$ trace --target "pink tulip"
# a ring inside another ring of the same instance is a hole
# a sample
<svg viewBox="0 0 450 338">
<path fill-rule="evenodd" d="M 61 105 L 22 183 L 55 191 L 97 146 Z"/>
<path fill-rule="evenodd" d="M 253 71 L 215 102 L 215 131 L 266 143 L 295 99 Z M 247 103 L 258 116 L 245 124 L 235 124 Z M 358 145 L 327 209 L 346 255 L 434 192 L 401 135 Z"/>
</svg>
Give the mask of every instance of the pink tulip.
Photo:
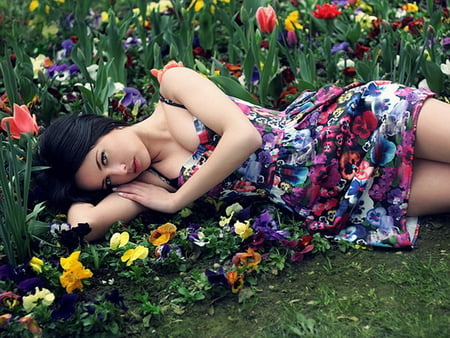
<svg viewBox="0 0 450 338">
<path fill-rule="evenodd" d="M 31 114 L 27 106 L 14 104 L 13 107 L 13 116 L 3 118 L 1 122 L 1 128 L 6 131 L 8 123 L 10 131 L 12 137 L 18 139 L 21 137 L 21 133 L 32 133 L 37 134 L 39 130 L 36 120 L 36 116 Z"/>
<path fill-rule="evenodd" d="M 276 13 L 272 6 L 268 5 L 267 7 L 259 7 L 256 12 L 256 19 L 260 30 L 264 33 L 271 33 L 274 29 L 277 23 L 277 20 Z"/>
</svg>

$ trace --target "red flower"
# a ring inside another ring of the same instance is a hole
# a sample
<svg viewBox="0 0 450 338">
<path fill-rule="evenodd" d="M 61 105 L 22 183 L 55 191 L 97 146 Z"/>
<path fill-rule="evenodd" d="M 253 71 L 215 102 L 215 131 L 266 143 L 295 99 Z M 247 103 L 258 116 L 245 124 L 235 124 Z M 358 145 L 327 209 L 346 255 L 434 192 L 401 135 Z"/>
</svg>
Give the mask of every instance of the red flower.
<svg viewBox="0 0 450 338">
<path fill-rule="evenodd" d="M 7 124 L 9 125 L 10 131 L 12 137 L 18 139 L 21 137 L 21 133 L 32 133 L 37 134 L 39 129 L 36 120 L 36 116 L 31 114 L 26 105 L 19 106 L 14 103 L 13 110 L 13 117 L 6 117 L 2 119 L 1 124 L 1 128 L 6 131 L 7 129 Z"/>
<path fill-rule="evenodd" d="M 322 5 L 324 6 L 318 5 L 316 5 L 316 10 L 311 13 L 317 18 L 320 19 L 333 19 L 339 16 L 342 12 L 339 10 L 337 5 L 327 4 Z"/>
<path fill-rule="evenodd" d="M 354 51 L 354 55 L 358 58 L 361 59 L 364 55 L 364 54 L 370 50 L 370 47 L 363 45 L 359 43 L 356 43 Z"/>
<path fill-rule="evenodd" d="M 356 74 L 356 69 L 353 67 L 348 67 L 344 69 L 343 68 L 342 72 L 345 76 L 350 77 L 354 77 Z"/>
<path fill-rule="evenodd" d="M 277 23 L 277 20 L 276 13 L 272 6 L 268 5 L 267 7 L 259 7 L 256 12 L 256 18 L 258 25 L 260 29 L 263 33 L 271 33 L 274 29 Z"/>
<path fill-rule="evenodd" d="M 368 138 L 377 127 L 378 123 L 378 119 L 377 118 L 373 112 L 369 110 L 366 111 L 365 111 L 360 115 L 356 116 L 352 128 L 353 133 L 363 138 Z"/>
</svg>

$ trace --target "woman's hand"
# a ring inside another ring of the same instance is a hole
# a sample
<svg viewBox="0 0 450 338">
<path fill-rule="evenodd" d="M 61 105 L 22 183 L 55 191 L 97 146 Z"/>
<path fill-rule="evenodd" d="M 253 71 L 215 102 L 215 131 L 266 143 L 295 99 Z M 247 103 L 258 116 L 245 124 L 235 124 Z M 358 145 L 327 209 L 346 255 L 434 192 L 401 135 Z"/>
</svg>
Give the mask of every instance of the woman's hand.
<svg viewBox="0 0 450 338">
<path fill-rule="evenodd" d="M 170 192 L 164 188 L 153 184 L 140 181 L 135 181 L 121 185 L 113 189 L 120 196 L 138 203 L 147 208 L 157 211 L 167 213 L 175 213 L 183 207 L 182 205 L 177 205 L 176 198 L 176 193 Z"/>
</svg>

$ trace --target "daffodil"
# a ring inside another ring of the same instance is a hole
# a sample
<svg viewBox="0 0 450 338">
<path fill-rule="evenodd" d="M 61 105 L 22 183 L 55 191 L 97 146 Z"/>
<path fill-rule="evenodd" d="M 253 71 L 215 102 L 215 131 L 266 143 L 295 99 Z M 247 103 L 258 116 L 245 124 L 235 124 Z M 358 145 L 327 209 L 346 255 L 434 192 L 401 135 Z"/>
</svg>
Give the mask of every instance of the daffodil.
<svg viewBox="0 0 450 338">
<path fill-rule="evenodd" d="M 34 294 L 28 295 L 23 297 L 22 300 L 23 305 L 24 309 L 28 312 L 34 309 L 37 305 L 42 305 L 46 307 L 51 305 L 55 299 L 55 295 L 52 292 L 45 288 L 39 289 L 37 286 L 35 290 L 36 290 Z"/>
<path fill-rule="evenodd" d="M 145 259 L 148 255 L 148 248 L 140 245 L 136 247 L 137 248 L 127 250 L 123 255 L 121 258 L 122 262 L 126 263 L 127 266 L 130 266 L 135 260 L 140 259 Z"/>
<path fill-rule="evenodd" d="M 61 285 L 65 288 L 68 293 L 72 293 L 76 289 L 82 290 L 83 288 L 82 280 L 94 276 L 90 269 L 85 269 L 81 262 L 79 260 L 80 251 L 74 251 L 69 257 L 60 259 L 60 263 L 65 271 L 60 277 L 60 281 Z"/>
<path fill-rule="evenodd" d="M 129 241 L 129 233 L 127 232 L 123 232 L 121 233 L 114 233 L 111 238 L 110 241 L 110 248 L 113 250 L 115 250 L 126 245 Z"/>
<path fill-rule="evenodd" d="M 153 245 L 158 246 L 162 244 L 166 243 L 174 237 L 177 229 L 175 225 L 171 223 L 165 223 L 152 232 L 150 236 L 149 240 Z"/>
<path fill-rule="evenodd" d="M 30 267 L 37 273 L 42 273 L 42 266 L 44 265 L 44 261 L 37 257 L 33 256 L 29 262 Z"/>
<path fill-rule="evenodd" d="M 244 222 L 237 221 L 234 225 L 235 233 L 239 235 L 243 240 L 247 238 L 253 234 L 253 231 L 251 227 L 250 226 L 250 221 L 248 220 Z"/>
</svg>

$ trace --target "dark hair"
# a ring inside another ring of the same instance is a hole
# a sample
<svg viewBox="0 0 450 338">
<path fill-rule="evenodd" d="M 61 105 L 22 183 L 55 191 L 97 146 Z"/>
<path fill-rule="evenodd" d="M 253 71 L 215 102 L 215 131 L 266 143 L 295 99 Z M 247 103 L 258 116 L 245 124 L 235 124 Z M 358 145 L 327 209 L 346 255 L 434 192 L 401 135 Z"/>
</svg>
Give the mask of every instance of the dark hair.
<svg viewBox="0 0 450 338">
<path fill-rule="evenodd" d="M 100 138 L 116 128 L 127 126 L 126 122 L 116 120 L 100 115 L 84 114 L 86 115 L 69 115 L 57 118 L 50 124 L 38 138 L 38 150 L 35 159 L 35 166 L 48 166 L 48 169 L 38 170 L 35 176 L 38 187 L 43 191 L 44 197 L 50 204 L 58 208 L 68 208 L 72 202 L 83 202 L 96 203 L 106 195 L 107 191 L 86 191 L 77 187 L 74 177 L 86 156 Z"/>
</svg>

